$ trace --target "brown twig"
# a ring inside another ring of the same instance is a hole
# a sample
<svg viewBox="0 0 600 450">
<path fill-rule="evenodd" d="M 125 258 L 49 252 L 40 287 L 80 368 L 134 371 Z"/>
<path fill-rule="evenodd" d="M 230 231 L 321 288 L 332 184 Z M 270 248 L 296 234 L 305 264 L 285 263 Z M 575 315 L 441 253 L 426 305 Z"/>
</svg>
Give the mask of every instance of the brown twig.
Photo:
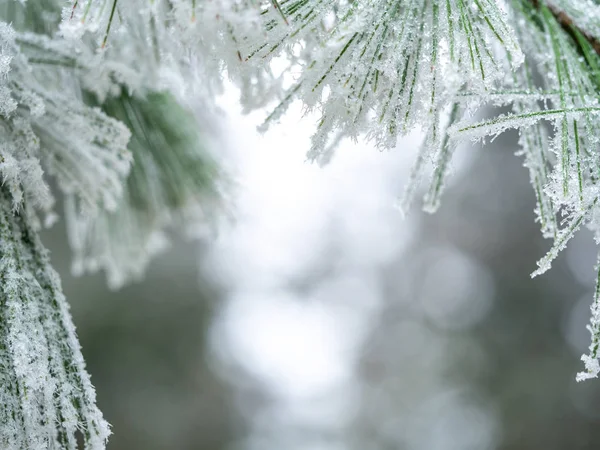
<svg viewBox="0 0 600 450">
<path fill-rule="evenodd" d="M 533 4 L 537 9 L 542 2 L 550 11 L 557 21 L 565 31 L 572 35 L 575 28 L 580 34 L 586 38 L 586 39 L 594 49 L 599 56 L 600 54 L 600 40 L 578 26 L 571 17 L 566 14 L 566 13 L 550 2 L 537 0 L 531 0 Z"/>
</svg>

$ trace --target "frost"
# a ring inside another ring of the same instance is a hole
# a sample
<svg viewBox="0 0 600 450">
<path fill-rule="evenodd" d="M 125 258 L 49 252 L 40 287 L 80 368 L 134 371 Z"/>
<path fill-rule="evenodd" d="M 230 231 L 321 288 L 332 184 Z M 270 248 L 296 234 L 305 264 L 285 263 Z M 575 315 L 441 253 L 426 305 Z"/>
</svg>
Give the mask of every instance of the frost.
<svg viewBox="0 0 600 450">
<path fill-rule="evenodd" d="M 173 97 L 165 93 L 155 93 L 143 98 L 132 97 L 125 95 L 104 103 L 103 108 L 106 113 L 120 120 L 134 131 L 129 147 L 132 153 L 134 163 L 123 193 L 117 204 L 97 215 L 80 214 L 73 196 L 66 196 L 66 217 L 69 239 L 74 253 L 73 272 L 77 274 L 96 271 L 102 268 L 106 272 L 109 286 L 115 289 L 132 280 L 139 280 L 151 258 L 168 246 L 165 228 L 204 221 L 209 218 L 220 203 L 221 195 L 214 180 L 222 177 L 214 161 L 201 143 L 203 139 L 192 116 L 177 103 Z"/>
<path fill-rule="evenodd" d="M 591 36 L 600 37 L 600 4 L 591 0 L 552 0 L 548 2 L 548 6 L 557 12 L 561 12 L 573 22 L 577 24 L 578 28 Z"/>
<path fill-rule="evenodd" d="M 519 149 L 536 195 L 535 213 L 543 235 L 554 241 L 534 275 L 545 272 L 578 229 L 588 225 L 600 243 L 599 171 L 600 117 L 600 6 L 589 0 L 566 1 L 492 0 L 332 0 L 208 0 L 71 0 L 67 2 L 30 2 L 0 4 L 0 173 L 0 447 L 5 448 L 76 448 L 80 440 L 90 449 L 103 448 L 110 430 L 95 405 L 95 394 L 84 365 L 60 283 L 36 234 L 42 212 L 46 223 L 55 221 L 54 199 L 46 180 L 50 175 L 65 198 L 66 225 L 74 255 L 73 270 L 78 273 L 105 270 L 111 288 L 140 277 L 152 255 L 168 245 L 167 229 L 207 220 L 214 205 L 223 201 L 215 180 L 223 176 L 204 147 L 211 140 L 200 132 L 195 115 L 185 107 L 191 104 L 212 112 L 225 75 L 239 87 L 245 110 L 270 108 L 261 131 L 280 119 L 292 102 L 300 100 L 306 109 L 322 114 L 307 155 L 322 165 L 330 161 L 341 139 L 366 136 L 379 148 L 395 148 L 397 139 L 420 127 L 426 134 L 399 207 L 408 210 L 430 165 L 432 177 L 424 199 L 424 209 L 433 213 L 439 205 L 454 150 L 461 140 L 484 140 L 514 128 L 519 131 Z M 592 307 L 590 354 L 583 357 L 585 371 L 577 376 L 579 381 L 599 374 L 600 296 L 598 286 Z M 485 106 L 510 107 L 511 112 L 475 121 L 475 113 Z"/>
<path fill-rule="evenodd" d="M 121 197 L 124 183 L 130 170 L 131 155 L 127 148 L 127 144 L 131 135 L 129 129 L 120 122 L 107 116 L 98 109 L 82 106 L 73 102 L 65 103 L 56 98 L 47 100 L 47 113 L 35 122 L 35 129 L 46 146 L 46 163 L 49 173 L 55 176 L 62 190 L 77 197 L 81 213 L 91 216 L 97 214 L 98 208 L 114 210 Z"/>
<path fill-rule="evenodd" d="M 231 0 L 208 2 L 131 0 L 127 2 L 89 0 L 85 2 L 74 1 L 62 11 L 61 34 L 71 42 L 90 38 L 97 49 L 96 73 L 106 72 L 109 63 L 111 77 L 120 76 L 131 92 L 136 92 L 141 84 L 174 88 L 190 77 L 203 80 L 197 89 L 208 99 L 220 90 L 220 73 L 224 67 L 229 77 L 240 87 L 242 104 L 248 111 L 278 102 L 261 127 L 262 132 L 279 119 L 294 100 L 300 99 L 308 109 L 320 110 L 321 118 L 308 157 L 323 164 L 330 160 L 339 142 L 344 138 L 365 135 L 381 148 L 394 148 L 397 138 L 419 127 L 429 130 L 404 206 L 409 206 L 430 160 L 435 168 L 430 190 L 425 200 L 426 208 L 432 211 L 437 207 L 456 143 L 450 139 L 447 128 L 452 131 L 468 108 L 464 107 L 465 99 L 475 97 L 485 104 L 488 95 L 498 95 L 506 73 L 521 67 L 524 58 L 506 10 L 493 0 L 467 2 L 463 0 L 394 2 L 387 0 L 344 1 L 292 0 L 286 2 Z M 133 64 L 148 76 L 143 81 L 127 74 L 124 68 Z M 99 98 L 104 98 L 111 87 L 100 81 L 93 83 Z M 459 113 L 446 125 L 448 111 L 456 109 Z M 271 62 L 276 60 L 280 68 L 274 72 Z"/>
<path fill-rule="evenodd" d="M 49 264 L 48 255 L 31 226 L 27 208 L 17 214 L 13 213 L 13 200 L 3 187 L 0 191 L 0 316 L 0 399 L 0 447 L 5 448 L 77 448 L 80 434 L 86 449 L 102 449 L 110 431 L 95 403 L 95 393 L 85 366 L 65 299 L 62 293 L 59 278 Z"/>
<path fill-rule="evenodd" d="M 579 382 L 591 378 L 597 378 L 600 371 L 599 355 L 600 345 L 600 254 L 596 268 L 597 274 L 596 285 L 593 302 L 591 308 L 591 316 L 590 325 L 587 327 L 591 335 L 591 343 L 589 349 L 589 355 L 582 355 L 581 359 L 584 363 L 585 367 L 585 372 L 578 373 L 576 378 Z"/>
<path fill-rule="evenodd" d="M 544 236 L 554 241 L 549 251 L 538 263 L 539 268 L 531 274 L 537 276 L 547 271 L 559 253 L 578 230 L 586 225 L 595 232 L 597 241 L 600 236 L 600 222 L 598 218 L 598 169 L 600 161 L 595 150 L 599 143 L 600 129 L 598 122 L 600 107 L 598 92 L 600 59 L 592 41 L 584 33 L 596 33 L 600 9 L 586 1 L 568 2 L 559 1 L 538 5 L 514 0 L 511 4 L 519 39 L 528 57 L 526 62 L 496 89 L 486 102 L 485 94 L 474 99 L 466 95 L 461 96 L 468 108 L 475 109 L 486 103 L 511 106 L 514 112 L 474 123 L 466 118 L 451 126 L 447 132 L 455 139 L 468 138 L 477 140 L 489 136 L 495 136 L 510 128 L 519 129 L 521 150 L 517 154 L 523 155 L 537 199 L 535 212 Z M 596 376 L 598 366 L 597 341 L 599 337 L 597 311 L 593 306 L 591 331 L 593 340 L 589 356 L 582 357 L 587 371 L 578 375 L 578 380 Z M 574 22 L 581 28 L 570 28 Z M 549 134 L 547 124 L 553 129 Z"/>
</svg>

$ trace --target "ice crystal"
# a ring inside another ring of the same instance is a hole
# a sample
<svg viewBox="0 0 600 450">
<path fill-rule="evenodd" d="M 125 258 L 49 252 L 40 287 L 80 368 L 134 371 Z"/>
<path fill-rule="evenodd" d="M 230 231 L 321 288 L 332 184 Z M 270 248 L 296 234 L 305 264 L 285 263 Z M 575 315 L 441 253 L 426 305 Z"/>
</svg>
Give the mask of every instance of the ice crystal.
<svg viewBox="0 0 600 450">
<path fill-rule="evenodd" d="M 14 200 L 4 186 L 0 191 L 0 327 L 0 446 L 7 449 L 76 448 L 81 439 L 86 449 L 102 449 L 110 431 L 95 403 L 95 392 L 85 367 L 67 304 L 61 290 L 59 278 L 50 265 L 48 255 L 32 226 L 27 207 L 14 213 Z"/>
<path fill-rule="evenodd" d="M 63 10 L 61 23 L 60 9 L 50 2 L 44 7 L 28 3 L 26 8 L 9 11 L 20 28 L 15 41 L 28 70 L 27 87 L 41 97 L 46 111 L 30 125 L 43 150 L 42 163 L 48 174 L 53 175 L 65 196 L 67 232 L 74 252 L 73 271 L 78 273 L 105 269 L 111 287 L 120 287 L 126 282 L 140 277 L 151 256 L 166 243 L 164 231 L 178 216 L 185 216 L 187 224 L 207 221 L 205 211 L 218 203 L 214 180 L 220 176 L 213 161 L 202 145 L 203 135 L 195 130 L 200 127 L 194 115 L 178 103 L 202 101 L 210 90 L 211 100 L 217 90 L 204 89 L 204 97 L 190 95 L 183 80 L 184 75 L 191 76 L 189 58 L 183 50 L 168 54 L 166 45 L 180 47 L 169 34 L 173 32 L 179 9 L 172 9 L 173 20 L 159 20 L 166 4 L 133 1 L 113 9 L 117 2 L 78 2 Z M 24 18 L 40 16 L 39 8 L 56 19 L 57 32 L 46 26 L 33 26 Z M 136 195 L 144 197 L 144 205 L 131 199 Z M 63 89 L 62 95 L 50 94 L 49 90 Z M 214 67 L 215 78 L 219 79 L 219 69 Z M 130 175 L 131 161 L 136 164 Z"/>
<path fill-rule="evenodd" d="M 585 367 L 585 371 L 577 374 L 577 381 L 582 381 L 591 378 L 597 378 L 600 373 L 600 364 L 598 360 L 600 347 L 600 257 L 596 267 L 597 272 L 597 276 L 593 302 L 591 308 L 591 320 L 588 329 L 591 335 L 591 343 L 589 349 L 589 355 L 583 355 L 581 359 L 584 363 Z"/>
<path fill-rule="evenodd" d="M 167 242 L 165 228 L 206 219 L 211 213 L 213 207 L 219 204 L 220 193 L 214 180 L 218 177 L 218 170 L 214 161 L 202 146 L 203 138 L 200 134 L 193 116 L 179 105 L 171 95 L 163 92 L 150 94 L 143 98 L 123 94 L 119 97 L 104 102 L 101 107 L 105 113 L 127 125 L 133 132 L 129 148 L 133 155 L 134 164 L 126 184 L 124 194 L 115 208 L 93 216 L 77 214 L 72 196 L 67 197 L 67 221 L 69 228 L 69 237 L 74 253 L 73 272 L 94 271 L 102 267 L 106 272 L 110 288 L 118 288 L 131 279 L 139 279 L 151 257 L 163 249 Z"/>
<path fill-rule="evenodd" d="M 153 246 L 153 237 L 172 221 L 176 213 L 187 216 L 206 205 L 209 193 L 214 193 L 214 162 L 201 150 L 194 116 L 166 94 L 151 93 L 162 86 L 159 66 L 146 66 L 153 70 L 139 73 L 136 60 L 129 61 L 118 51 L 97 53 L 94 45 L 85 40 L 66 39 L 55 34 L 60 18 L 53 2 L 17 4 L 7 1 L 0 2 L 1 19 L 12 22 L 16 29 L 0 20 L 0 134 L 0 283 L 0 417 L 0 447 L 8 449 L 26 448 L 71 449 L 76 448 L 103 449 L 110 431 L 95 403 L 95 392 L 87 374 L 61 285 L 36 234 L 40 226 L 39 213 L 45 214 L 47 225 L 55 219 L 54 200 L 46 175 L 53 178 L 67 205 L 66 221 L 75 253 L 75 264 L 94 264 L 107 270 L 111 284 L 118 285 L 141 273 L 148 259 L 144 253 Z M 126 115 L 115 114 L 110 105 L 120 98 L 128 98 L 133 90 L 147 107 Z M 151 101 L 154 95 L 171 98 L 170 102 Z M 129 178 L 134 155 L 138 164 Z"/>
<path fill-rule="evenodd" d="M 24 196 L 29 196 L 32 202 L 46 212 L 51 211 L 54 202 L 43 176 L 42 159 L 49 172 L 55 175 L 59 184 L 64 190 L 77 196 L 90 212 L 99 206 L 113 208 L 119 197 L 130 166 L 130 156 L 126 148 L 130 133 L 124 125 L 99 111 L 82 103 L 76 90 L 67 89 L 57 92 L 66 75 L 47 69 L 47 65 L 61 57 L 49 39 L 24 33 L 15 34 L 7 24 L 0 22 L 0 33 L 2 58 L 9 60 L 10 72 L 7 70 L 0 90 L 5 92 L 7 101 L 0 110 L 4 125 L 2 129 L 4 141 L 0 149 L 0 174 L 10 190 L 17 209 Z M 40 53 L 45 56 L 42 62 L 39 57 Z M 40 152 L 40 146 L 44 146 L 44 153 Z"/>
</svg>

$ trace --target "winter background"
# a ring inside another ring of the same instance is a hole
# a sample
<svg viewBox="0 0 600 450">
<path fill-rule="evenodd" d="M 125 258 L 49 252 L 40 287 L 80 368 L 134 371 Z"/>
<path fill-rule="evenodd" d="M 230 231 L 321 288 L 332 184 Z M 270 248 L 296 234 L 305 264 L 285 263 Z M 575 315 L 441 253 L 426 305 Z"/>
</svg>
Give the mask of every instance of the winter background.
<svg viewBox="0 0 600 450">
<path fill-rule="evenodd" d="M 198 230 L 203 237 L 193 244 L 181 240 L 153 262 L 144 281 L 112 293 L 106 289 L 103 276 L 75 278 L 69 275 L 70 256 L 63 229 L 58 225 L 44 234 L 69 299 L 87 364 L 98 393 L 98 404 L 113 427 L 109 449 L 347 450 L 393 449 L 424 450 L 600 449 L 600 383 L 574 381 L 590 339 L 586 329 L 594 279 L 595 246 L 590 233 L 580 232 L 547 275 L 531 280 L 529 275 L 550 244 L 542 239 L 533 218 L 534 200 L 526 171 L 516 156 L 516 134 L 507 133 L 486 147 L 463 145 L 454 160 L 450 184 L 439 212 L 432 216 L 415 209 L 404 219 L 394 207 L 417 149 L 418 136 L 399 141 L 395 151 L 381 154 L 368 143 L 344 141 L 329 166 L 321 168 L 305 161 L 316 119 L 295 105 L 278 126 L 261 136 L 254 130 L 265 114 L 240 115 L 236 91 L 230 87 L 220 101 L 225 114 L 219 118 L 225 142 L 222 159 L 235 178 L 233 221 L 221 225 L 216 236 L 209 230 Z"/>
</svg>

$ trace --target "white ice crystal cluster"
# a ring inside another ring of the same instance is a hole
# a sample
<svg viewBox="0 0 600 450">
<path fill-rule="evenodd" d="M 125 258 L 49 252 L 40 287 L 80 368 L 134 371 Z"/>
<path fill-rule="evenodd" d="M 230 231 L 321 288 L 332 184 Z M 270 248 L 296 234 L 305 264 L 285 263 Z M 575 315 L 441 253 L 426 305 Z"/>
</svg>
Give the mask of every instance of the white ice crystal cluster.
<svg viewBox="0 0 600 450">
<path fill-rule="evenodd" d="M 65 217 L 68 235 L 73 251 L 73 272 L 77 274 L 105 270 L 110 287 L 117 288 L 141 277 L 151 257 L 168 244 L 164 228 L 206 220 L 218 196 L 213 188 L 218 172 L 212 159 L 206 151 L 200 125 L 186 106 L 214 98 L 218 90 L 189 80 L 202 74 L 190 72 L 192 67 L 206 67 L 216 81 L 220 78 L 220 62 L 216 59 L 215 67 L 191 61 L 193 54 L 183 51 L 183 44 L 172 37 L 174 29 L 164 27 L 165 3 L 140 1 L 118 2 L 74 2 L 62 9 L 68 2 L 48 2 L 38 5 L 28 2 L 24 9 L 5 8 L 4 14 L 15 21 L 17 49 L 27 60 L 34 81 L 48 91 L 65 91 L 73 97 L 73 101 L 50 95 L 44 96 L 46 111 L 34 124 L 33 129 L 43 148 L 43 160 L 46 171 L 55 178 L 64 195 Z M 32 19 L 43 15 L 49 18 L 38 29 L 31 30 Z M 140 204 L 133 196 L 143 189 L 146 202 Z M 202 95 L 193 95 L 187 87 L 197 85 Z M 169 190 L 176 192 L 177 198 L 167 195 Z M 171 13 L 182 15 L 176 7 Z"/>
<path fill-rule="evenodd" d="M 85 367 L 73 325 L 58 277 L 50 265 L 48 256 L 37 235 L 40 212 L 47 222 L 54 218 L 54 198 L 44 175 L 45 171 L 52 173 L 60 186 L 91 212 L 110 207 L 119 197 L 130 166 L 127 145 L 130 133 L 123 124 L 84 104 L 66 84 L 61 88 L 64 77 L 34 69 L 38 55 L 47 58 L 60 58 L 48 41 L 17 33 L 7 22 L 0 22 L 0 129 L 1 136 L 0 151 L 0 447 L 8 449 L 76 448 L 82 443 L 86 449 L 103 449 L 110 431 L 95 403 L 95 392 Z"/>
<path fill-rule="evenodd" d="M 66 301 L 61 291 L 60 280 L 50 264 L 47 252 L 40 242 L 26 209 L 14 212 L 14 200 L 7 185 L 0 188 L 0 448 L 8 449 L 75 449 L 82 443 L 85 449 L 103 449 L 110 431 L 95 403 L 95 392 L 87 373 Z"/>
<path fill-rule="evenodd" d="M 65 203 L 69 238 L 74 255 L 73 270 L 76 274 L 101 268 L 106 272 L 109 288 L 119 288 L 128 282 L 142 278 L 145 268 L 153 256 L 164 250 L 169 241 L 165 230 L 177 225 L 190 226 L 210 220 L 219 205 L 221 197 L 214 179 L 220 179 L 220 184 L 224 183 L 224 177 L 212 159 L 208 157 L 204 147 L 210 140 L 199 131 L 195 120 L 186 110 L 179 106 L 174 97 L 165 93 L 151 93 L 142 98 L 123 95 L 104 102 L 102 109 L 134 131 L 128 147 L 132 154 L 134 163 L 124 188 L 124 192 L 114 211 L 107 211 L 92 215 L 80 215 L 73 196 L 68 196 Z"/>
<path fill-rule="evenodd" d="M 596 150 L 600 142 L 599 118 L 600 62 L 594 40 L 588 35 L 600 19 L 600 5 L 584 2 L 550 2 L 548 6 L 513 0 L 512 22 L 517 24 L 518 39 L 528 56 L 522 66 L 488 94 L 474 100 L 473 107 L 466 103 L 466 108 L 475 109 L 485 103 L 496 106 L 512 106 L 512 112 L 474 123 L 467 116 L 451 126 L 449 132 L 452 138 L 468 137 L 474 139 L 497 135 L 507 129 L 514 128 L 519 130 L 520 153 L 524 158 L 537 199 L 536 214 L 544 236 L 553 240 L 553 246 L 538 263 L 539 267 L 531 276 L 543 274 L 579 228 L 586 225 L 596 234 L 596 240 L 600 243 L 600 228 L 598 203 L 600 158 Z M 599 376 L 600 370 L 598 362 L 598 342 L 600 338 L 599 296 L 596 294 L 592 308 L 590 355 L 582 356 L 587 370 L 577 375 L 578 380 Z M 587 15 L 582 29 L 575 28 L 576 16 Z M 573 13 L 574 9 L 579 12 L 569 19 L 564 15 Z"/>
<path fill-rule="evenodd" d="M 162 74 L 162 80 L 184 79 L 192 73 L 205 84 L 208 95 L 218 91 L 222 69 L 240 86 L 243 106 L 252 109 L 278 102 L 261 128 L 265 129 L 282 115 L 293 100 L 301 99 L 306 107 L 320 110 L 322 114 L 309 154 L 311 159 L 326 163 L 341 138 L 367 135 L 381 148 L 393 148 L 398 137 L 420 127 L 426 131 L 427 136 L 403 204 L 403 210 L 408 208 L 416 184 L 430 160 L 435 168 L 429 193 L 426 198 L 427 209 L 436 210 L 453 147 L 445 133 L 449 117 L 455 121 L 463 111 L 456 96 L 485 97 L 507 73 L 519 67 L 524 58 L 513 30 L 508 24 L 506 11 L 494 0 L 467 2 L 463 0 L 433 1 L 428 0 L 400 1 L 383 0 L 353 1 L 292 0 L 282 1 L 219 0 L 214 2 L 133 0 L 129 2 L 90 0 L 73 2 L 63 9 L 62 35 L 69 37 L 92 36 L 95 45 L 117 60 L 139 58 L 138 66 L 158 65 L 160 69 L 143 72 Z M 280 68 L 275 72 L 271 63 L 275 60 Z"/>
<path fill-rule="evenodd" d="M 74 269 L 79 271 L 105 269 L 110 286 L 117 287 L 140 276 L 150 257 L 161 243 L 162 231 L 180 218 L 180 223 L 204 219 L 205 210 L 220 200 L 215 185 L 218 171 L 213 160 L 207 155 L 195 116 L 170 93 L 189 71 L 184 59 L 152 59 L 156 54 L 142 52 L 147 48 L 143 30 L 136 30 L 132 21 L 123 40 L 136 45 L 99 49 L 90 29 L 76 36 L 63 25 L 59 31 L 61 2 L 18 2 L 0 0 L 0 115 L 2 139 L 0 146 L 0 349 L 0 447 L 8 449 L 43 449 L 103 449 L 110 431 L 95 403 L 95 394 L 83 362 L 75 332 L 59 282 L 36 232 L 43 223 L 49 225 L 56 219 L 55 200 L 48 183 L 50 178 L 63 196 L 67 229 L 74 254 Z"/>
</svg>

